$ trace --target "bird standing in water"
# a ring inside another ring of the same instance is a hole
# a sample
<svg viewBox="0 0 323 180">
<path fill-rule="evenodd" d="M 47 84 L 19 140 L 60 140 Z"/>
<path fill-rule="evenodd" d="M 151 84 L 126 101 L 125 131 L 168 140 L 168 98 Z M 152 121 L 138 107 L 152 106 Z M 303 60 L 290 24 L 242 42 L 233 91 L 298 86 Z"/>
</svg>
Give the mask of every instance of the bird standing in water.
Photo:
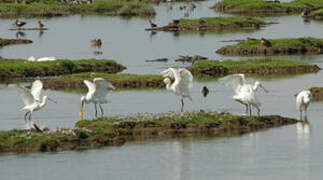
<svg viewBox="0 0 323 180">
<path fill-rule="evenodd" d="M 167 78 L 164 79 L 164 83 L 166 84 L 166 89 L 173 92 L 176 95 L 180 97 L 181 101 L 181 112 L 183 112 L 184 102 L 183 98 L 187 98 L 191 100 L 192 100 L 192 98 L 190 94 L 190 90 L 193 86 L 193 77 L 191 73 L 191 72 L 184 68 L 177 69 L 173 68 L 169 68 L 161 72 L 162 75 Z M 175 79 L 175 80 L 171 85 L 171 79 L 170 81 L 169 77 Z"/>
</svg>

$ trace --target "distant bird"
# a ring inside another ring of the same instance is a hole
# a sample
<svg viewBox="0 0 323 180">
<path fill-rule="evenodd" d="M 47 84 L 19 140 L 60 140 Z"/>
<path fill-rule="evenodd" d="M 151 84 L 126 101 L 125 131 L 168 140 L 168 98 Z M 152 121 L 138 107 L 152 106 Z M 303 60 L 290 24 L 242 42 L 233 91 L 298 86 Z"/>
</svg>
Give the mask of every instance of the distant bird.
<svg viewBox="0 0 323 180">
<path fill-rule="evenodd" d="M 261 43 L 264 47 L 269 48 L 267 47 L 272 47 L 272 45 L 270 41 L 264 38 L 261 38 Z"/>
<path fill-rule="evenodd" d="M 150 23 L 151 28 L 156 28 L 157 26 L 157 24 L 153 23 L 152 20 L 149 20 L 149 25 Z"/>
<path fill-rule="evenodd" d="M 258 39 L 255 38 L 247 37 L 246 40 L 247 41 L 253 41 Z"/>
<path fill-rule="evenodd" d="M 209 90 L 205 85 L 202 89 L 202 91 L 201 91 L 203 95 L 203 97 L 207 97 L 208 93 L 209 95 Z"/>
<path fill-rule="evenodd" d="M 308 90 L 305 90 L 301 91 L 301 92 L 297 94 L 296 99 L 296 107 L 300 112 L 300 119 L 301 121 L 303 117 L 302 114 L 303 110 L 304 112 L 305 118 L 307 118 L 307 109 L 312 100 L 312 93 Z"/>
<path fill-rule="evenodd" d="M 302 17 L 306 17 L 310 14 L 310 10 L 308 9 L 306 9 L 302 11 L 301 14 Z"/>
<path fill-rule="evenodd" d="M 180 22 L 180 20 L 176 19 L 174 19 L 173 22 L 174 25 L 178 25 Z"/>
<path fill-rule="evenodd" d="M 43 83 L 39 80 L 37 80 L 32 83 L 32 85 L 31 90 L 24 88 L 26 87 L 21 87 L 20 85 L 16 85 L 19 91 L 23 101 L 25 105 L 21 110 L 26 111 L 24 118 L 26 123 L 27 123 L 27 116 L 30 124 L 31 122 L 31 116 L 34 111 L 37 111 L 45 107 L 47 103 L 48 100 L 53 101 L 51 102 L 57 103 L 51 99 L 47 96 L 43 96 L 42 98 L 42 100 L 40 96 L 43 88 Z M 33 124 L 35 128 L 39 130 L 38 126 L 34 124 Z M 28 116 L 29 114 L 29 118 Z"/>
<path fill-rule="evenodd" d="M 184 68 L 177 69 L 173 68 L 169 68 L 161 72 L 162 75 L 167 78 L 164 79 L 164 83 L 166 84 L 166 89 L 173 92 L 176 95 L 180 97 L 181 101 L 181 112 L 183 112 L 184 102 L 183 98 L 187 98 L 191 100 L 192 100 L 192 98 L 190 94 L 190 90 L 193 86 L 193 77 L 191 73 L 191 72 Z M 171 85 L 171 80 L 168 78 L 174 78 L 175 80 Z"/>
<path fill-rule="evenodd" d="M 16 38 L 24 37 L 25 35 L 25 33 L 20 31 L 16 32 L 15 36 L 16 34 Z"/>
<path fill-rule="evenodd" d="M 99 47 L 99 49 L 102 45 L 102 41 L 99 37 L 98 39 L 91 40 L 91 45 L 94 47 Z"/>
<path fill-rule="evenodd" d="M 17 18 L 16 20 L 12 25 L 16 27 L 21 27 L 25 25 L 26 23 L 27 22 L 19 21 Z"/>
<path fill-rule="evenodd" d="M 200 19 L 199 22 L 200 25 L 202 26 L 206 24 L 206 21 L 202 19 Z"/>
<path fill-rule="evenodd" d="M 82 121 L 83 117 L 83 112 L 84 104 L 87 103 L 85 104 L 93 103 L 95 108 L 95 117 L 99 117 L 97 115 L 97 104 L 98 104 L 101 111 L 101 116 L 102 118 L 104 114 L 103 109 L 101 105 L 102 104 L 108 103 L 107 97 L 106 97 L 109 91 L 108 92 L 108 88 L 111 89 L 115 89 L 115 88 L 111 83 L 100 77 L 93 79 L 93 83 L 87 80 L 85 80 L 83 81 L 85 85 L 86 85 L 88 89 L 88 93 L 84 96 L 81 97 L 81 101 L 80 118 Z"/>
<path fill-rule="evenodd" d="M 38 24 L 38 26 L 41 30 L 44 26 L 44 25 L 39 19 Z"/>
<path fill-rule="evenodd" d="M 35 57 L 31 56 L 27 59 L 27 61 L 34 62 L 40 62 L 49 61 L 53 61 L 57 60 L 56 57 L 52 56 L 48 57 L 44 57 L 36 59 Z"/>
<path fill-rule="evenodd" d="M 233 82 L 233 88 L 235 93 L 233 97 L 232 96 L 233 100 L 234 100 L 240 103 L 245 106 L 246 106 L 246 112 L 248 115 L 248 109 L 249 111 L 249 115 L 251 116 L 252 106 L 256 108 L 258 116 L 260 115 L 260 108 L 261 104 L 259 100 L 257 98 L 255 93 L 260 86 L 267 94 L 268 92 L 259 81 L 257 81 L 253 84 L 255 85 L 247 84 L 246 82 L 244 74 L 234 74 L 233 76 L 232 74 Z"/>
</svg>

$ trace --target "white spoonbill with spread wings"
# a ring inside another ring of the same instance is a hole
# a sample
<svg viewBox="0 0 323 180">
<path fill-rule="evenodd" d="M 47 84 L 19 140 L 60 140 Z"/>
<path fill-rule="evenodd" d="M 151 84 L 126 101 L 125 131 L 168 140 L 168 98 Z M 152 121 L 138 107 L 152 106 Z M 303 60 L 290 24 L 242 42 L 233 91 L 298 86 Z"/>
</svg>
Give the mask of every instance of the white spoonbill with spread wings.
<svg viewBox="0 0 323 180">
<path fill-rule="evenodd" d="M 43 96 L 41 99 L 41 94 L 43 87 L 43 83 L 39 80 L 37 80 L 32 83 L 32 85 L 31 90 L 27 89 L 26 88 L 19 85 L 15 85 L 17 86 L 23 101 L 25 105 L 21 110 L 26 111 L 24 118 L 26 123 L 28 117 L 29 123 L 31 123 L 31 117 L 32 113 L 41 109 L 45 107 L 46 105 L 48 100 L 53 101 L 55 104 L 56 102 L 51 99 L 47 96 Z"/>
<path fill-rule="evenodd" d="M 183 112 L 184 102 L 183 98 L 190 98 L 188 99 L 192 100 L 190 93 L 190 90 L 193 86 L 193 77 L 191 73 L 191 72 L 184 68 L 177 69 L 173 68 L 169 68 L 161 72 L 162 73 L 164 77 L 168 77 L 173 78 L 175 79 L 173 83 L 171 85 L 171 81 L 169 78 L 165 78 L 164 81 L 164 82 L 166 85 L 166 89 L 173 92 L 178 96 L 180 97 L 182 106 L 181 107 L 181 112 Z"/>
<path fill-rule="evenodd" d="M 302 118 L 302 112 L 304 111 L 305 120 L 307 117 L 307 109 L 312 100 L 312 93 L 308 90 L 305 90 L 301 91 L 301 92 L 297 94 L 296 99 L 296 107 L 300 112 L 300 119 L 302 120 L 303 116 Z"/>
<path fill-rule="evenodd" d="M 249 115 L 251 116 L 252 106 L 256 108 L 258 116 L 260 115 L 260 108 L 261 104 L 257 97 L 255 93 L 260 86 L 267 94 L 268 92 L 259 81 L 257 81 L 253 84 L 255 85 L 247 84 L 246 81 L 244 74 L 234 74 L 233 76 L 232 74 L 233 82 L 233 88 L 235 93 L 233 97 L 232 98 L 236 101 L 246 106 L 246 112 L 248 115 L 248 108 L 249 110 Z"/>
<path fill-rule="evenodd" d="M 82 121 L 83 117 L 83 112 L 84 104 L 87 103 L 85 104 L 93 103 L 95 108 L 95 117 L 97 117 L 97 105 L 98 103 L 101 111 L 101 117 L 103 117 L 104 113 L 101 104 L 104 104 L 108 102 L 107 97 L 108 92 L 108 88 L 112 89 L 116 89 L 115 88 L 109 81 L 108 83 L 105 79 L 98 77 L 100 78 L 94 78 L 93 83 L 87 80 L 84 80 L 84 82 L 88 89 L 88 93 L 84 96 L 81 97 L 81 103 L 80 118 Z"/>
</svg>

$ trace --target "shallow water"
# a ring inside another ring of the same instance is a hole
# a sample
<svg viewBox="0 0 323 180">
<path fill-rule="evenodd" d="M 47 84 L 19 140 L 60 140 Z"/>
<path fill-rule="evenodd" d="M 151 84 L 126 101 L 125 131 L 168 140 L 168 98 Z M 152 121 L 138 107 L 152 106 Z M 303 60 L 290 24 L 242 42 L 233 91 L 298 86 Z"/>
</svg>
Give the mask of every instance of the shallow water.
<svg viewBox="0 0 323 180">
<path fill-rule="evenodd" d="M 321 179 L 323 166 L 321 152 L 323 144 L 321 140 L 323 124 L 321 118 L 323 114 L 321 102 L 312 103 L 309 109 L 309 126 L 300 124 L 282 127 L 231 138 L 193 138 L 138 142 L 131 142 L 119 147 L 110 147 L 94 150 L 76 152 L 17 154 L 4 154 L 0 156 L 0 179 L 160 179 L 233 179 Z M 231 33 L 182 34 L 176 37 L 171 33 L 159 32 L 152 37 L 143 29 L 148 26 L 147 20 L 135 18 L 126 21 L 117 17 L 77 16 L 48 19 L 42 20 L 51 29 L 38 38 L 38 32 L 27 32 L 25 37 L 34 40 L 34 44 L 26 45 L 9 46 L 0 49 L 0 56 L 11 58 L 26 58 L 32 55 L 37 57 L 52 56 L 75 59 L 97 57 L 114 59 L 128 67 L 126 72 L 139 73 L 156 73 L 171 65 L 183 65 L 173 63 L 173 59 L 181 54 L 186 55 L 198 54 L 215 59 L 225 59 L 215 53 L 215 50 L 226 44 L 219 41 L 234 39 L 242 39 L 248 36 L 274 38 L 310 36 L 323 38 L 321 31 L 323 26 L 321 22 L 313 21 L 308 25 L 298 16 L 268 17 L 267 21 L 280 22 L 255 32 Z M 294 94 L 305 88 L 323 85 L 322 72 L 317 73 L 279 79 L 263 79 L 263 84 L 271 92 L 267 94 L 259 93 L 259 97 L 263 104 L 261 114 L 277 114 L 298 118 Z M 105 114 L 109 116 L 132 114 L 140 112 L 157 112 L 180 111 L 180 100 L 171 93 L 164 90 L 141 91 L 114 91 L 109 94 L 110 103 L 104 105 Z M 230 86 L 226 86 L 216 81 L 196 82 L 192 91 L 193 102 L 185 101 L 185 110 L 226 110 L 236 114 L 244 113 L 243 107 L 231 99 L 233 92 Z M 59 104 L 48 103 L 44 109 L 33 114 L 33 119 L 40 124 L 51 128 L 60 127 L 72 127 L 78 119 L 81 94 L 56 91 L 44 91 Z M 24 127 L 23 112 L 19 111 L 23 104 L 16 90 L 0 86 L 0 131 Z M 157 9 L 158 16 L 153 21 L 159 24 L 167 24 L 170 19 L 182 17 L 184 12 L 166 11 L 166 6 L 161 4 Z M 207 9 L 214 3 L 213 1 L 198 3 L 197 10 L 189 17 L 224 16 Z M 102 56 L 94 56 L 91 52 L 95 49 L 90 46 L 90 40 L 97 37 L 103 38 Z M 0 37 L 15 38 L 14 32 L 6 30 L 13 20 L 0 20 Z M 322 56 L 305 56 L 296 58 L 322 66 Z M 144 59 L 152 59 L 161 57 L 173 58 L 169 63 L 145 63 Z M 94 113 L 93 105 L 86 105 L 85 118 L 93 119 Z M 211 91 L 207 98 L 203 98 L 200 92 L 205 84 Z M 28 23 L 36 24 L 37 19 L 28 19 Z M 248 78 L 248 82 L 254 82 L 253 78 Z"/>
</svg>

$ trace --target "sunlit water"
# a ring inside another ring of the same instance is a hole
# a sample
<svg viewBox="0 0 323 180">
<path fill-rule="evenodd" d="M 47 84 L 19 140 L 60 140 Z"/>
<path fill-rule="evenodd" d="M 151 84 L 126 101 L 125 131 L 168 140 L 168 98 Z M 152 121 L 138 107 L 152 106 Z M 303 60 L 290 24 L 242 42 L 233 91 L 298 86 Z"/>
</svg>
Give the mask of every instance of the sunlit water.
<svg viewBox="0 0 323 180">
<path fill-rule="evenodd" d="M 321 153 L 323 120 L 322 103 L 312 103 L 309 109 L 309 125 L 292 125 L 231 138 L 191 138 L 162 141 L 130 142 L 120 147 L 110 147 L 80 152 L 38 153 L 19 155 L 4 154 L 0 156 L 0 179 L 275 179 L 319 179 L 323 176 L 320 170 L 323 168 Z M 101 58 L 111 58 L 128 67 L 127 72 L 138 73 L 157 73 L 167 66 L 183 66 L 172 61 L 179 55 L 188 55 L 199 54 L 214 59 L 223 59 L 227 58 L 215 54 L 215 50 L 226 44 L 222 40 L 242 39 L 248 36 L 277 38 L 310 36 L 322 38 L 321 30 L 323 26 L 321 22 L 313 21 L 307 25 L 299 16 L 289 16 L 266 18 L 266 20 L 280 23 L 254 32 L 231 33 L 181 34 L 175 37 L 172 33 L 160 32 L 151 37 L 149 32 L 143 31 L 148 24 L 146 19 L 133 18 L 128 21 L 117 17 L 87 16 L 70 16 L 72 17 L 47 19 L 43 20 L 50 29 L 39 38 L 36 31 L 26 32 L 25 38 L 32 39 L 35 43 L 28 45 L 9 46 L 0 49 L 0 57 L 19 58 L 50 56 L 75 59 L 96 57 Z M 262 104 L 262 114 L 277 114 L 290 117 L 298 118 L 298 112 L 295 107 L 295 94 L 304 88 L 323 85 L 322 73 L 310 74 L 273 80 L 263 79 L 263 84 L 271 93 L 265 94 L 258 92 Z M 141 91 L 114 91 L 109 94 L 110 103 L 104 105 L 105 115 L 112 116 L 145 112 L 157 112 L 180 111 L 180 100 L 171 93 L 164 90 Z M 203 82 L 195 82 L 192 92 L 193 101 L 185 101 L 185 110 L 204 110 L 229 111 L 235 114 L 243 114 L 244 108 L 232 100 L 233 91 L 230 86 L 225 86 L 217 81 Z M 44 91 L 59 104 L 49 102 L 45 108 L 33 114 L 33 120 L 40 124 L 51 128 L 60 127 L 72 127 L 78 119 L 81 94 L 56 91 Z M 15 128 L 24 128 L 23 112 L 19 110 L 23 105 L 17 91 L 3 86 L 0 90 L 0 130 L 7 130 Z M 162 4 L 156 8 L 158 14 L 154 21 L 160 25 L 167 24 L 171 19 L 183 17 L 183 11 L 166 11 L 166 5 Z M 214 2 L 197 3 L 197 10 L 189 17 L 224 16 L 208 9 Z M 0 37 L 15 38 L 15 33 L 7 29 L 13 20 L 0 20 Z M 102 56 L 95 56 L 91 53 L 96 49 L 90 47 L 90 40 L 97 37 L 103 38 Z M 321 65 L 321 56 L 305 56 L 298 59 Z M 145 59 L 161 58 L 160 57 L 172 58 L 168 63 L 145 63 Z M 94 115 L 94 105 L 86 105 L 85 118 L 91 119 Z M 203 98 L 200 91 L 205 84 L 211 91 L 207 98 Z M 28 23 L 36 25 L 37 19 L 27 19 Z M 250 83 L 255 80 L 247 78 Z"/>
</svg>

